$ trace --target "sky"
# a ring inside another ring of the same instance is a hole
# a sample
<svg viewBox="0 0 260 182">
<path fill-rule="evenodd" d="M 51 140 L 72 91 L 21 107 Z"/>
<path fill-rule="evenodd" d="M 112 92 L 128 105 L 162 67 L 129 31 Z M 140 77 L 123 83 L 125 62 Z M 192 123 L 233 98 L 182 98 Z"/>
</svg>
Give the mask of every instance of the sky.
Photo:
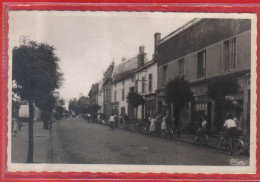
<svg viewBox="0 0 260 182">
<path fill-rule="evenodd" d="M 103 73 L 113 60 L 116 64 L 120 63 L 123 57 L 131 58 L 137 55 L 139 50 L 139 46 L 143 45 L 147 54 L 148 59 L 151 59 L 154 51 L 154 33 L 160 32 L 162 38 L 193 19 L 194 17 L 183 14 L 170 13 L 132 12 L 86 12 L 54 11 L 9 11 L 9 41 L 10 49 L 19 44 L 20 36 L 29 36 L 30 40 L 48 43 L 56 48 L 56 54 L 60 59 L 60 66 L 61 70 L 64 74 L 64 82 L 59 95 L 67 101 L 72 98 L 77 98 L 81 95 L 87 96 L 92 84 L 102 80 Z"/>
</svg>

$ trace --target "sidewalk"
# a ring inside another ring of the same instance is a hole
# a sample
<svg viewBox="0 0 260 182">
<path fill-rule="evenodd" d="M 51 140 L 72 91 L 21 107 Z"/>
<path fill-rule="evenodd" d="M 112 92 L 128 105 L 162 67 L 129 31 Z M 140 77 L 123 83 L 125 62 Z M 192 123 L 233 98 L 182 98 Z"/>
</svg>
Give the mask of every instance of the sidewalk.
<svg viewBox="0 0 260 182">
<path fill-rule="evenodd" d="M 181 133 L 181 137 L 178 137 L 177 133 L 173 135 L 172 140 L 175 141 L 191 144 L 194 144 L 194 141 L 195 135 L 185 133 Z M 216 136 L 212 136 L 208 135 L 209 140 L 208 141 L 208 145 L 204 147 L 215 148 L 216 148 L 217 137 Z M 138 132 L 135 129 L 134 123 L 133 122 L 129 125 L 128 130 L 130 131 L 134 131 Z M 125 129 L 124 126 L 124 124 L 119 124 L 119 128 L 121 129 Z"/>
<path fill-rule="evenodd" d="M 45 163 L 50 162 L 49 159 L 49 147 L 50 134 L 49 130 L 43 129 L 43 122 L 41 121 L 36 121 L 38 122 L 34 122 L 34 155 L 33 159 L 34 163 Z M 28 123 L 23 123 L 23 128 L 22 126 L 21 131 L 18 131 L 18 134 L 16 138 L 13 134 L 12 136 L 11 147 L 11 155 L 12 153 L 11 159 L 12 163 L 24 163 L 27 161 L 28 141 Z"/>
</svg>

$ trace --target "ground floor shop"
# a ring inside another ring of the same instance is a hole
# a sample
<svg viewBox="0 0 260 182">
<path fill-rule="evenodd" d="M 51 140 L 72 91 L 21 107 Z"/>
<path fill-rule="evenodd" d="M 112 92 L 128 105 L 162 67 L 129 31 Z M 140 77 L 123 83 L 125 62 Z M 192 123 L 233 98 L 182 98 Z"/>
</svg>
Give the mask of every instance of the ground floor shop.
<svg viewBox="0 0 260 182">
<path fill-rule="evenodd" d="M 233 118 L 237 118 L 237 128 L 245 134 L 249 134 L 250 122 L 250 74 L 244 74 L 242 75 L 238 75 L 236 78 L 239 85 L 239 91 L 234 95 L 226 96 L 224 100 L 218 101 L 212 99 L 208 97 L 207 92 L 210 81 L 206 81 L 194 84 L 192 84 L 193 99 L 180 111 L 180 114 L 178 119 L 180 123 L 180 127 L 183 132 L 195 132 L 196 128 L 200 127 L 201 121 L 206 118 L 207 122 L 207 128 L 210 133 L 215 134 L 220 132 L 226 119 L 228 115 L 232 115 Z M 174 121 L 176 117 L 174 113 L 175 109 L 174 105 L 167 105 L 165 94 L 165 92 L 163 89 L 158 91 L 157 96 L 157 112 L 160 114 L 169 113 Z"/>
</svg>

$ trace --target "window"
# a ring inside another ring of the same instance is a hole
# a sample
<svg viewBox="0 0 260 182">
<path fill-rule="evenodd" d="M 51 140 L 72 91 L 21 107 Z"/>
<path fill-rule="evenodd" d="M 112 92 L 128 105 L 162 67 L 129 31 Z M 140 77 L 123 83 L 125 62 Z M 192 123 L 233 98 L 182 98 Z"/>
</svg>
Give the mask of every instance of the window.
<svg viewBox="0 0 260 182">
<path fill-rule="evenodd" d="M 165 86 L 167 82 L 167 77 L 168 65 L 167 65 L 163 67 L 162 78 L 162 85 Z"/>
<path fill-rule="evenodd" d="M 179 76 L 184 76 L 184 59 L 180 59 L 179 61 L 178 59 L 178 66 Z"/>
<path fill-rule="evenodd" d="M 130 93 L 133 93 L 134 91 L 134 87 L 130 87 L 129 90 Z"/>
<path fill-rule="evenodd" d="M 124 85 L 124 81 L 122 81 L 122 85 Z"/>
<path fill-rule="evenodd" d="M 201 51 L 203 52 L 199 52 L 197 58 L 197 78 L 201 78 L 205 77 L 206 69 L 206 51 Z"/>
<path fill-rule="evenodd" d="M 135 92 L 138 93 L 138 80 L 136 80 L 135 83 Z"/>
<path fill-rule="evenodd" d="M 224 72 L 229 72 L 230 70 L 235 68 L 236 66 L 236 38 L 234 38 L 229 40 L 228 40 L 224 42 L 223 49 L 223 62 Z"/>
<path fill-rule="evenodd" d="M 142 93 L 145 93 L 145 77 L 142 77 Z"/>
<path fill-rule="evenodd" d="M 125 92 L 123 88 L 122 90 L 122 101 L 124 101 L 125 97 Z"/>
<path fill-rule="evenodd" d="M 118 92 L 114 91 L 114 102 L 118 101 L 117 100 L 117 93 Z"/>
<path fill-rule="evenodd" d="M 152 91 L 152 74 L 149 74 L 149 93 L 153 92 Z"/>
</svg>

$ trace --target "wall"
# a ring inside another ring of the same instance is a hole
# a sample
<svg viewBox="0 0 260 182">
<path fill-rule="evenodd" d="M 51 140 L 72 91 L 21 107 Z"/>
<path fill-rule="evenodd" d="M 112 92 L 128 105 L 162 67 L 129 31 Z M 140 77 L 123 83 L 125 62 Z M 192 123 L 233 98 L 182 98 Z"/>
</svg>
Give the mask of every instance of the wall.
<svg viewBox="0 0 260 182">
<path fill-rule="evenodd" d="M 224 41 L 232 38 L 233 36 L 221 41 L 203 48 L 203 49 L 184 56 L 184 70 L 185 79 L 191 82 L 195 82 L 196 81 L 205 79 L 210 78 L 224 74 L 223 63 L 223 43 Z M 251 51 L 251 43 L 250 39 L 251 31 L 247 31 L 235 36 L 237 39 L 237 44 L 236 65 L 236 69 L 231 72 L 227 72 L 229 73 L 242 71 L 250 69 Z M 206 77 L 201 79 L 197 79 L 197 53 L 204 50 L 206 50 Z M 178 59 L 168 62 L 168 81 L 174 79 L 178 74 Z M 158 67 L 158 88 L 163 88 L 162 81 L 162 75 L 163 65 Z"/>
<path fill-rule="evenodd" d="M 183 31 L 165 42 L 160 44 L 157 48 L 158 56 L 158 65 L 160 66 L 174 60 L 196 51 L 200 50 L 207 46 L 215 43 L 225 39 L 234 35 L 251 29 L 251 24 L 250 20 L 243 19 L 203 19 L 198 23 Z"/>
</svg>

